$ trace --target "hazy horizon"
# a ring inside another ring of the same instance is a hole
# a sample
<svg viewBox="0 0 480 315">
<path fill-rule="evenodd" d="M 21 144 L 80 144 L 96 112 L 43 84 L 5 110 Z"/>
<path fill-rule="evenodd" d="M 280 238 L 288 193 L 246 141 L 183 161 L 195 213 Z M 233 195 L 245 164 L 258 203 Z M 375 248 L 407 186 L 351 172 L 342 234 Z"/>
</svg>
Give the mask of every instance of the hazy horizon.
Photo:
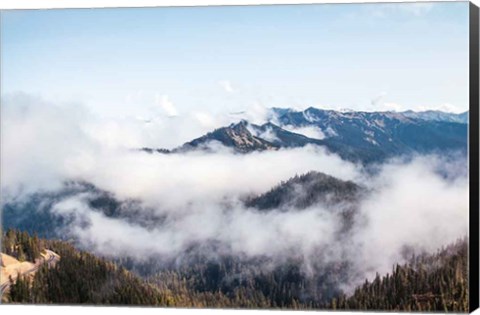
<svg viewBox="0 0 480 315">
<path fill-rule="evenodd" d="M 468 2 L 442 3 L 324 4 L 302 5 L 133 8 L 103 9 L 25 10 L 1 11 L 2 98 L 20 92 L 40 98 L 47 102 L 83 104 L 99 115 L 115 118 L 140 117 L 147 119 L 154 115 L 179 116 L 200 111 L 211 114 L 243 111 L 253 106 L 301 108 L 350 109 L 362 111 L 440 110 L 458 113 L 468 110 Z"/>
</svg>

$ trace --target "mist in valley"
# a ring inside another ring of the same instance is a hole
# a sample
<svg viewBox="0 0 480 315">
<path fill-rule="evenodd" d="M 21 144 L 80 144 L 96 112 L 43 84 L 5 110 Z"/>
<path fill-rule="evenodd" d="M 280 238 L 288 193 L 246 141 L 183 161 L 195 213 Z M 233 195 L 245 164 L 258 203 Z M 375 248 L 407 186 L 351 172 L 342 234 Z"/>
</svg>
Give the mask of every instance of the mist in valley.
<svg viewBox="0 0 480 315">
<path fill-rule="evenodd" d="M 373 279 L 376 273 L 385 274 L 391 271 L 393 264 L 406 262 L 412 253 L 432 252 L 466 235 L 468 230 L 468 201 L 469 187 L 465 155 L 432 154 L 393 158 L 369 168 L 343 159 L 321 147 L 312 145 L 301 147 L 239 154 L 215 142 L 209 143 L 209 152 L 197 151 L 175 154 L 148 154 L 137 149 L 153 144 L 152 129 L 131 121 L 125 123 L 109 121 L 97 116 L 82 105 L 53 104 L 27 95 L 18 95 L 5 100 L 2 107 L 1 158 L 2 179 L 1 184 L 2 206 L 26 203 L 35 194 L 51 194 L 63 190 L 67 182 L 86 183 L 93 185 L 95 190 L 84 189 L 49 201 L 47 210 L 55 217 L 67 218 L 65 226 L 58 227 L 58 232 L 63 238 L 72 240 L 82 248 L 112 259 L 129 258 L 140 264 L 151 260 L 168 263 L 187 261 L 191 252 L 213 260 L 234 256 L 246 261 L 262 260 L 257 272 L 268 272 L 288 262 L 297 261 L 304 276 L 311 277 L 331 266 L 348 265 L 336 284 L 347 293 L 366 279 Z M 363 192 L 353 201 L 332 204 L 320 202 L 301 209 L 293 206 L 264 210 L 246 206 L 245 200 L 266 193 L 283 181 L 313 171 L 326 174 L 341 180 L 355 183 Z M 227 116 L 207 119 L 199 115 L 179 118 L 172 124 L 170 118 L 159 118 L 156 138 L 169 138 L 164 143 L 182 144 L 188 135 L 212 128 L 210 123 L 217 122 L 216 128 L 225 124 Z M 110 216 L 92 206 L 92 201 L 98 194 L 98 190 L 105 192 L 120 205 L 121 215 Z M 354 209 L 351 215 L 352 222 L 345 228 L 345 209 Z M 256 119 L 270 119 L 264 111 Z"/>
</svg>

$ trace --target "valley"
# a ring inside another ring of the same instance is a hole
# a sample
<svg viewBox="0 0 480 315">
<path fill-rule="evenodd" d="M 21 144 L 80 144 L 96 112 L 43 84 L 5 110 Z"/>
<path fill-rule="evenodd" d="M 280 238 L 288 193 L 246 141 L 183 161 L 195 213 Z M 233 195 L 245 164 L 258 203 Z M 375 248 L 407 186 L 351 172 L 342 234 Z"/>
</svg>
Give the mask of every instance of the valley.
<svg viewBox="0 0 480 315">
<path fill-rule="evenodd" d="M 286 154 L 306 154 L 312 158 L 306 172 L 294 173 L 256 189 L 252 175 L 246 173 L 241 181 L 248 185 L 238 190 L 235 175 L 242 172 L 234 163 L 229 173 L 218 173 L 228 181 L 220 190 L 206 190 L 207 200 L 201 194 L 186 192 L 172 203 L 167 198 L 183 187 L 173 185 L 165 191 L 159 190 L 160 202 L 149 202 L 141 197 L 125 197 L 95 179 L 91 182 L 78 179 L 64 180 L 59 189 L 41 191 L 7 200 L 2 206 L 2 223 L 5 230 L 3 248 L 13 261 L 21 256 L 19 249 L 28 251 L 29 261 L 37 260 L 11 282 L 2 278 L 3 285 L 13 288 L 3 296 L 5 302 L 131 304 L 186 307 L 234 307 L 257 308 L 430 310 L 462 311 L 466 309 L 466 248 L 468 240 L 456 230 L 430 245 L 404 236 L 403 227 L 394 228 L 397 215 L 415 216 L 395 193 L 412 185 L 402 180 L 416 181 L 419 188 L 433 187 L 432 195 L 445 189 L 441 202 L 418 206 L 419 218 L 432 211 L 446 211 L 447 215 L 455 215 L 455 209 L 450 207 L 459 197 L 453 189 L 465 180 L 461 172 L 454 175 L 448 168 L 466 168 L 466 126 L 459 117 L 446 114 L 335 112 L 310 108 L 302 112 L 272 109 L 270 121 L 262 125 L 252 124 L 245 120 L 215 130 L 173 149 L 145 148 L 129 153 L 140 160 L 146 158 L 153 165 L 178 159 L 185 161 L 205 160 L 205 166 L 214 171 L 218 164 L 207 162 L 220 156 L 244 167 L 247 158 L 256 163 Z M 205 173 L 205 178 L 185 176 L 182 184 L 195 190 L 215 179 Z M 419 225 L 416 233 L 427 239 L 440 227 L 448 223 L 439 219 L 430 230 Z M 383 259 L 368 261 L 371 252 L 379 246 L 385 249 Z M 320 136 L 313 138 L 293 131 L 316 127 Z M 396 236 L 395 243 L 385 243 L 380 234 L 384 230 Z M 410 196 L 409 200 L 413 206 L 428 195 Z M 170 174 L 154 179 L 164 186 Z M 438 286 L 438 277 L 446 277 L 446 282 Z M 424 142 L 417 130 L 428 139 L 440 140 Z M 382 219 L 386 210 L 392 219 Z M 55 261 L 54 266 L 41 263 Z M 88 274 L 99 274 L 90 279 Z"/>
</svg>

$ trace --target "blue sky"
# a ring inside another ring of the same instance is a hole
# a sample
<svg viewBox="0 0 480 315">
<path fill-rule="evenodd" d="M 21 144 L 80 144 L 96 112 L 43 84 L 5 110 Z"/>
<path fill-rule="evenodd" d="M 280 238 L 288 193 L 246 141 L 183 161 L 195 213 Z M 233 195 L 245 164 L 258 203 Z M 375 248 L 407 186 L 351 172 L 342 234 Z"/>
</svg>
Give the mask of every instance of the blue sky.
<svg viewBox="0 0 480 315">
<path fill-rule="evenodd" d="M 304 107 L 349 108 L 361 110 L 414 109 L 442 108 L 460 112 L 468 109 L 468 2 L 448 3 L 361 4 L 172 8 L 160 8 L 3 11 L 1 23 L 2 95 L 23 92 L 54 101 L 80 102 L 105 115 L 149 115 L 150 108 L 161 105 L 167 115 L 180 115 L 198 108 L 210 111 L 241 111 L 255 103 L 270 107 Z"/>
</svg>

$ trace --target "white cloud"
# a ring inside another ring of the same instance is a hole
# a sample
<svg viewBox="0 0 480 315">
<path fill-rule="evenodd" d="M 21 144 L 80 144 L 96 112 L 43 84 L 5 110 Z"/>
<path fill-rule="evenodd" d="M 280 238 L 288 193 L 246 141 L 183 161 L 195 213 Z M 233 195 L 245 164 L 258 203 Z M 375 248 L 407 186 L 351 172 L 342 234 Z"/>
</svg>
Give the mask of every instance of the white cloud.
<svg viewBox="0 0 480 315">
<path fill-rule="evenodd" d="M 218 82 L 220 86 L 224 89 L 224 91 L 228 93 L 232 93 L 236 91 L 232 86 L 231 82 L 227 80 L 223 80 Z"/>
<path fill-rule="evenodd" d="M 272 114 L 270 109 L 263 104 L 259 102 L 254 102 L 245 108 L 245 110 L 240 113 L 238 113 L 234 116 L 238 119 L 244 119 L 254 124 L 261 125 L 267 122 L 272 118 Z"/>
<path fill-rule="evenodd" d="M 2 131 L 1 169 L 3 202 L 20 192 L 24 194 L 40 190 L 56 190 L 65 179 L 82 179 L 112 193 L 120 200 L 137 199 L 157 214 L 166 216 L 165 222 L 148 229 L 121 219 L 108 218 L 88 208 L 83 195 L 62 201 L 54 209 L 59 214 L 72 214 L 91 224 L 73 224 L 68 230 L 85 246 L 97 250 L 103 254 L 176 257 L 194 242 L 218 241 L 231 253 L 250 256 L 261 255 L 280 261 L 291 255 L 321 262 L 343 260 L 352 261 L 360 276 L 358 281 L 376 271 L 388 272 L 393 264 L 402 260 L 401 251 L 404 246 L 432 251 L 445 244 L 465 235 L 468 231 L 468 176 L 444 177 L 438 175 L 438 169 L 457 174 L 451 163 L 434 156 L 418 157 L 409 162 L 393 161 L 382 166 L 377 175 L 365 175 L 362 168 L 314 146 L 241 155 L 217 146 L 213 154 L 194 152 L 187 154 L 145 154 L 117 144 L 123 133 L 117 130 L 125 124 L 108 125 L 103 129 L 105 121 L 93 116 L 81 106 L 61 106 L 23 96 L 17 96 L 3 101 L 1 121 Z M 344 180 L 352 180 L 366 186 L 372 192 L 359 204 L 360 210 L 354 229 L 342 239 L 338 240 L 339 211 L 318 205 L 302 210 L 260 212 L 245 208 L 240 201 L 245 195 L 264 193 L 283 180 L 312 170 L 323 172 Z M 175 136 L 169 128 L 173 124 L 162 127 L 159 137 Z M 140 123 L 133 118 L 127 130 L 136 130 Z M 143 130 L 129 140 L 133 143 L 144 134 Z M 199 116 L 208 124 L 209 118 Z M 357 284 L 352 280 L 348 284 Z"/>
<path fill-rule="evenodd" d="M 98 143 L 89 139 L 82 123 L 93 120 L 89 112 L 85 107 L 78 104 L 52 104 L 39 99 L 35 99 L 23 94 L 17 94 L 9 97 L 2 97 L 1 118 L 1 161 L 2 193 L 17 193 L 21 190 L 26 193 L 41 189 L 53 189 L 61 184 L 58 180 L 68 175 L 72 165 L 85 157 L 93 154 L 98 148 Z"/>
<path fill-rule="evenodd" d="M 338 209 L 315 205 L 304 210 L 272 211 L 261 212 L 246 208 L 235 198 L 219 198 L 225 194 L 229 196 L 241 195 L 250 189 L 258 193 L 267 190 L 281 178 L 289 178 L 286 165 L 279 164 L 280 158 L 309 163 L 308 159 L 293 159 L 281 154 L 274 158 L 275 152 L 270 156 L 259 155 L 251 159 L 259 165 L 250 171 L 247 166 L 250 162 L 235 160 L 233 156 L 214 157 L 208 162 L 195 163 L 193 155 L 178 165 L 190 165 L 176 177 L 177 170 L 162 177 L 152 175 L 148 182 L 138 181 L 138 177 L 130 178 L 128 184 L 108 187 L 119 196 L 125 197 L 125 190 L 134 183 L 144 188 L 151 184 L 160 195 L 145 195 L 141 192 L 143 200 L 157 200 L 158 205 L 166 206 L 175 199 L 174 210 L 165 212 L 168 220 L 152 229 L 147 229 L 123 220 L 108 218 L 88 208 L 80 195 L 57 204 L 56 211 L 65 215 L 77 215 L 84 222 L 90 222 L 90 225 L 75 224 L 70 231 L 84 246 L 91 246 L 100 253 L 114 255 L 132 255 L 141 259 L 148 257 L 177 257 L 194 243 L 204 244 L 212 240 L 220 244 L 226 253 L 251 257 L 259 256 L 272 258 L 274 262 L 280 263 L 289 257 L 304 257 L 306 265 L 314 261 L 321 263 L 347 261 L 352 263 L 352 277 L 343 287 L 349 290 L 364 281 L 365 277 L 372 279 L 377 271 L 382 274 L 389 272 L 394 264 L 404 262 L 403 249 L 408 247 L 420 252 L 425 250 L 432 252 L 468 233 L 468 178 L 461 176 L 453 180 L 447 180 L 435 172 L 436 168 L 445 166 L 445 161 L 435 156 L 419 157 L 409 162 L 393 161 L 383 166 L 378 175 L 363 177 L 351 169 L 352 174 L 344 174 L 366 185 L 372 192 L 359 202 L 359 210 L 352 231 L 339 238 L 338 232 L 341 227 L 341 215 Z M 261 171 L 273 158 L 278 162 L 273 165 L 283 174 L 276 179 L 273 170 Z M 110 167 L 121 173 L 138 174 L 138 169 L 123 169 L 115 165 Z M 226 159 L 235 172 L 223 175 L 228 170 L 218 160 Z M 338 172 L 342 166 L 330 164 L 324 168 Z M 122 177 L 117 177 L 115 182 L 126 183 Z M 172 164 L 167 164 L 164 169 L 172 168 Z M 318 162 L 323 165 L 329 159 Z M 173 182 L 169 187 L 164 182 Z M 208 168 L 202 171 L 199 166 Z M 152 168 L 150 163 L 145 169 Z M 105 180 L 110 175 L 104 174 Z"/>
<path fill-rule="evenodd" d="M 38 182 L 32 190 L 40 188 L 48 182 L 57 184 L 67 177 L 87 179 L 102 188 L 120 193 L 120 197 L 130 197 L 150 201 L 162 199 L 169 200 L 173 206 L 178 185 L 191 188 L 192 198 L 220 198 L 232 192 L 229 183 L 236 182 L 244 193 L 263 190 L 288 177 L 314 169 L 332 174 L 340 178 L 350 179 L 356 172 L 356 167 L 319 148 L 313 147 L 239 155 L 233 154 L 228 150 L 220 150 L 217 154 L 151 155 L 133 150 L 149 144 L 160 143 L 162 138 L 175 140 L 175 146 L 182 145 L 181 138 L 189 140 L 210 130 L 213 120 L 210 116 L 197 113 L 173 120 L 166 118 L 146 124 L 134 118 L 117 121 L 106 120 L 93 116 L 81 106 L 60 106 L 25 96 L 4 99 L 2 109 L 2 186 L 26 186 Z M 258 106 L 251 117 L 264 117 L 264 107 Z M 289 163 L 291 159 L 305 161 L 301 165 Z M 249 184 L 250 179 L 262 176 L 253 186 Z M 197 120 L 202 121 L 193 127 L 188 125 Z M 201 184 L 207 179 L 212 179 L 207 186 Z M 187 199 L 180 192 L 178 200 Z M 172 180 L 163 181 L 166 175 Z M 150 145 L 156 149 L 161 146 Z"/>
<path fill-rule="evenodd" d="M 426 14 L 430 12 L 434 7 L 434 3 L 428 2 L 418 2 L 414 3 L 405 3 L 397 4 L 397 8 L 402 11 L 413 14 L 413 15 L 417 16 L 421 16 Z"/>
<path fill-rule="evenodd" d="M 307 137 L 320 140 L 325 138 L 325 135 L 323 131 L 319 127 L 315 126 L 311 126 L 299 127 L 295 128 L 295 127 L 288 125 L 284 125 L 286 126 L 282 126 L 282 128 L 295 133 L 301 134 Z"/>
<path fill-rule="evenodd" d="M 379 105 L 382 100 L 386 97 L 387 93 L 385 92 L 381 92 L 381 93 L 371 100 L 371 105 L 375 107 Z"/>
<path fill-rule="evenodd" d="M 163 210 L 176 209 L 185 206 L 193 201 L 208 202 L 212 200 L 221 201 L 225 196 L 258 193 L 267 190 L 281 181 L 297 174 L 305 173 L 311 170 L 315 170 L 331 174 L 341 179 L 352 179 L 360 175 L 355 165 L 343 161 L 336 155 L 328 154 L 322 149 L 311 146 L 303 148 L 261 152 L 244 155 L 233 154 L 229 149 L 218 150 L 216 154 L 208 154 L 196 152 L 180 155 L 151 155 L 144 153 L 116 151 L 97 156 L 95 166 L 88 170 L 82 167 L 83 171 L 78 176 L 86 178 L 94 184 L 103 189 L 116 192 L 121 198 L 137 198 L 153 205 L 163 205 Z M 292 159 L 303 163 L 291 163 Z M 186 195 L 184 189 L 188 191 Z"/>
<path fill-rule="evenodd" d="M 264 140 L 272 142 L 279 141 L 279 140 L 276 134 L 273 130 L 272 128 L 265 128 L 267 129 L 263 132 L 257 135 L 260 138 L 264 139 Z"/>
<path fill-rule="evenodd" d="M 222 122 L 219 122 L 217 118 L 212 115 L 205 112 L 194 112 L 193 115 L 198 122 L 204 127 L 209 129 L 212 130 L 222 125 Z"/>
<path fill-rule="evenodd" d="M 367 8 L 375 18 L 388 18 L 392 15 L 397 15 L 400 13 L 402 13 L 419 17 L 423 16 L 429 13 L 434 7 L 434 3 L 428 2 L 408 2 L 404 3 L 382 3 L 374 4 L 367 6 Z"/>
<path fill-rule="evenodd" d="M 393 111 L 400 112 L 405 110 L 405 108 L 401 105 L 397 103 L 389 102 L 385 103 L 383 103 L 383 106 L 379 106 L 381 107 L 375 110 L 382 111 L 382 110 L 389 111 Z"/>
<path fill-rule="evenodd" d="M 389 272 L 393 263 L 402 261 L 401 251 L 406 245 L 417 250 L 424 250 L 431 252 L 468 234 L 469 196 L 468 176 L 461 176 L 454 180 L 446 180 L 436 172 L 437 168 L 448 168 L 451 163 L 436 156 L 417 157 L 410 163 L 395 162 L 384 165 L 380 174 L 368 181 L 370 187 L 374 189 L 372 194 L 362 204 L 362 212 L 366 219 L 366 226 L 358 233 L 356 238 L 361 244 L 363 253 L 358 257 L 360 264 L 370 265 L 371 277 L 377 272 L 384 273 Z"/>
<path fill-rule="evenodd" d="M 169 100 L 168 95 L 156 95 L 156 104 L 160 105 L 161 107 L 164 111 L 169 117 L 173 117 L 178 116 L 178 112 L 176 108 L 173 103 Z"/>
<path fill-rule="evenodd" d="M 449 113 L 461 113 L 465 111 L 457 106 L 449 103 L 445 103 L 438 105 L 428 105 L 430 106 L 422 105 L 417 105 L 413 110 L 418 112 L 425 111 L 431 111 L 429 110 L 437 111 L 441 111 Z M 401 112 L 411 109 L 413 108 L 405 105 L 393 102 L 382 102 L 384 103 L 379 102 L 371 111 L 392 111 Z"/>
<path fill-rule="evenodd" d="M 433 110 L 441 111 L 449 113 L 461 113 L 465 111 L 464 109 L 459 108 L 459 107 L 452 104 L 446 103 L 431 107 L 423 106 L 419 106 L 418 110 L 420 111 L 424 111 Z"/>
</svg>

